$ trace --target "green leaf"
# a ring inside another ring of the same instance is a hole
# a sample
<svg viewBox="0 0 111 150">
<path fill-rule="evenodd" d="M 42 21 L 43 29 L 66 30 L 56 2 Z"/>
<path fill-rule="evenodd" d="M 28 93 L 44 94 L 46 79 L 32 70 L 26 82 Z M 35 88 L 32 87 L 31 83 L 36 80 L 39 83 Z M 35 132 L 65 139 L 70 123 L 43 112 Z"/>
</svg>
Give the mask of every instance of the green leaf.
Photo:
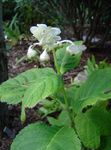
<svg viewBox="0 0 111 150">
<path fill-rule="evenodd" d="M 85 42 L 83 41 L 75 41 L 74 44 L 77 45 L 81 45 Z"/>
<path fill-rule="evenodd" d="M 60 72 L 63 74 L 68 71 L 78 66 L 79 62 L 80 62 L 81 54 L 75 55 L 69 55 L 71 54 L 67 52 L 66 49 L 67 45 L 65 43 L 64 47 L 57 50 L 56 53 L 57 60 L 60 67 Z"/>
<path fill-rule="evenodd" d="M 100 145 L 100 138 L 101 134 L 103 136 L 107 135 L 107 136 L 111 135 L 111 112 L 108 112 L 104 106 L 105 105 L 101 106 L 100 104 L 94 107 L 89 110 L 88 110 L 84 113 L 80 113 L 76 116 L 75 120 L 75 124 L 77 132 L 81 140 L 85 146 L 89 148 L 94 149 L 98 148 Z"/>
<path fill-rule="evenodd" d="M 95 121 L 94 123 L 92 119 L 89 115 L 88 117 L 88 114 L 84 113 L 85 114 L 81 114 L 77 115 L 77 116 L 75 120 L 76 129 L 79 136 L 85 147 L 93 149 L 93 148 L 95 149 L 99 147 L 100 143 L 100 134 L 99 127 L 96 126 Z"/>
<path fill-rule="evenodd" d="M 89 76 L 93 71 L 94 71 L 98 69 L 99 69 L 99 67 L 97 63 L 96 62 L 94 55 L 93 54 L 91 58 L 88 58 L 86 66 L 86 70 Z"/>
<path fill-rule="evenodd" d="M 11 150 L 69 150 L 81 150 L 81 145 L 79 140 L 75 132 L 72 128 L 66 127 L 62 127 L 50 126 L 52 127 L 43 124 L 37 123 L 33 124 L 32 124 L 22 130 L 16 137 L 13 143 L 12 142 Z"/>
<path fill-rule="evenodd" d="M 100 69 L 95 71 L 91 74 L 83 85 L 77 89 L 75 91 L 73 104 L 73 108 L 76 113 L 80 111 L 85 107 L 89 105 L 93 105 L 97 102 L 100 101 L 104 101 L 109 99 L 110 97 L 111 99 L 111 68 L 107 68 L 105 69 Z"/>
<path fill-rule="evenodd" d="M 71 122 L 67 111 L 63 110 L 65 111 L 62 111 L 57 119 L 56 119 L 52 117 L 48 117 L 48 120 L 51 125 L 62 126 L 70 126 L 71 124 Z"/>
<path fill-rule="evenodd" d="M 71 108 L 71 110 L 74 102 L 75 92 L 78 87 L 76 85 L 72 85 L 69 87 L 65 88 L 66 93 L 68 101 L 68 104 Z M 64 106 L 65 102 L 64 99 L 64 95 L 63 91 L 58 92 L 55 96 L 55 99 L 56 97 L 59 102 L 60 100 L 60 104 L 61 102 Z"/>
<path fill-rule="evenodd" d="M 25 91 L 27 88 L 26 86 L 19 84 L 19 82 L 18 82 L 14 79 L 15 80 L 11 79 L 3 83 L 0 87 L 0 101 L 3 102 L 7 102 L 9 104 L 16 104 L 20 102 L 21 102 L 23 96 Z"/>
<path fill-rule="evenodd" d="M 43 68 L 45 69 L 32 69 L 25 72 L 12 79 L 7 80 L 7 81 L 0 85 L 0 101 L 5 102 L 7 102 L 9 104 L 16 104 L 22 101 L 22 100 L 24 96 L 24 94 L 29 87 L 34 83 L 35 83 L 35 81 L 50 75 L 54 74 L 56 73 L 52 70 L 54 69 L 47 68 Z"/>
<path fill-rule="evenodd" d="M 97 105 L 93 108 L 92 108 L 90 112 L 88 112 L 91 118 L 92 118 L 96 125 L 97 126 L 99 127 L 100 133 L 102 135 L 107 136 L 111 135 L 111 112 L 107 110 L 105 106 L 107 106 L 102 102 L 101 106 L 100 104 Z"/>
<path fill-rule="evenodd" d="M 50 100 L 46 99 L 42 101 L 41 100 L 41 105 L 42 105 L 39 109 L 39 113 L 43 116 L 41 117 L 46 117 L 48 115 L 61 110 L 61 106 L 60 101 L 59 103 L 57 99 L 54 99 Z"/>
<path fill-rule="evenodd" d="M 61 89 L 62 83 L 62 81 L 61 81 L 59 76 L 56 74 L 51 74 L 53 75 L 48 75 L 43 78 L 40 78 L 36 79 L 35 83 L 30 86 L 25 93 L 23 99 L 23 107 L 27 108 L 26 107 L 32 108 L 33 107 L 39 102 L 49 96 L 54 94 Z"/>
<path fill-rule="evenodd" d="M 71 108 L 72 108 L 74 100 L 75 95 L 75 91 L 76 91 L 78 87 L 76 85 L 72 85 L 66 89 L 67 99 L 68 97 L 68 102 Z"/>
</svg>

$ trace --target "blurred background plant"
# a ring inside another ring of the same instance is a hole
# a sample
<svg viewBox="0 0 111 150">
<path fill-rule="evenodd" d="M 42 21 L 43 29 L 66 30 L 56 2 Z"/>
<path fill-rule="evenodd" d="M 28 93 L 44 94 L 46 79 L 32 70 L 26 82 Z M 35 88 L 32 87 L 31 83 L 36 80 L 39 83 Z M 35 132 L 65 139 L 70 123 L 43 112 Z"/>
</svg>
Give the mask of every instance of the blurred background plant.
<svg viewBox="0 0 111 150">
<path fill-rule="evenodd" d="M 15 29 L 15 33 L 17 33 L 15 37 L 18 39 L 20 39 L 16 37 L 19 36 L 21 32 L 22 33 L 28 34 L 29 29 L 31 25 L 33 25 L 37 23 L 46 23 L 49 25 L 57 26 L 61 27 L 64 31 L 64 35 L 67 39 L 68 34 L 70 38 L 80 39 L 84 40 L 88 47 L 96 46 L 97 47 L 103 47 L 110 38 L 111 28 L 111 5 L 110 0 L 94 0 L 96 1 L 90 0 L 38 0 L 11 0 L 13 1 L 8 0 L 4 0 L 4 16 L 5 20 L 4 21 L 9 22 L 7 26 L 9 30 L 11 22 L 14 22 L 13 25 Z"/>
<path fill-rule="evenodd" d="M 17 18 L 17 14 L 16 14 L 11 21 L 12 22 L 8 22 L 4 24 L 5 35 L 5 39 L 8 40 L 9 38 L 9 42 L 7 42 L 11 44 L 8 44 L 9 46 L 12 45 L 12 46 L 16 44 L 17 44 L 18 41 L 21 40 L 22 36 L 20 31 Z M 11 47 L 7 47 L 8 49 Z"/>
</svg>

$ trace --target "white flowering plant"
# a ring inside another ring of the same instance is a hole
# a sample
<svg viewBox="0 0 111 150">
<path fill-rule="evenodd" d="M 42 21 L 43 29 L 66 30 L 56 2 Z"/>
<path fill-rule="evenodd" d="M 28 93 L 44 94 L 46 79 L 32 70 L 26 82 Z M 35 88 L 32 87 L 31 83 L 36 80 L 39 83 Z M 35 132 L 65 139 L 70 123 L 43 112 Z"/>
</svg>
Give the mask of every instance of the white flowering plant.
<svg viewBox="0 0 111 150">
<path fill-rule="evenodd" d="M 53 108 L 56 101 L 56 103 L 60 113 L 56 118 L 50 116 L 46 113 L 48 124 L 41 122 L 33 123 L 21 130 L 14 140 L 11 146 L 11 150 L 85 150 L 89 149 L 94 150 L 96 149 L 101 150 L 110 150 L 111 144 L 110 142 L 111 138 L 111 112 L 108 108 L 109 99 L 111 98 L 111 67 L 108 67 L 100 69 L 96 69 L 89 74 L 86 70 L 78 75 L 74 80 L 73 84 L 67 85 L 64 82 L 64 74 L 78 66 L 81 58 L 82 52 L 86 50 L 86 46 L 80 41 L 73 42 L 69 40 L 64 40 L 62 41 L 60 36 L 61 30 L 55 27 L 49 27 L 44 24 L 38 24 L 37 26 L 33 26 L 30 30 L 33 35 L 38 41 L 38 43 L 35 43 L 29 47 L 27 54 L 29 58 L 33 57 L 37 54 L 34 48 L 37 45 L 42 47 L 43 51 L 40 56 L 40 61 L 44 62 L 46 61 L 50 61 L 50 57 L 49 52 L 53 54 L 54 62 L 54 68 L 34 68 L 22 73 L 16 77 L 7 81 L 0 85 L 0 102 L 6 102 L 9 104 L 16 104 L 21 103 L 21 120 L 23 123 L 26 119 L 25 108 L 32 108 L 39 103 L 43 103 L 45 107 L 52 108 L 50 112 L 58 110 Z"/>
</svg>

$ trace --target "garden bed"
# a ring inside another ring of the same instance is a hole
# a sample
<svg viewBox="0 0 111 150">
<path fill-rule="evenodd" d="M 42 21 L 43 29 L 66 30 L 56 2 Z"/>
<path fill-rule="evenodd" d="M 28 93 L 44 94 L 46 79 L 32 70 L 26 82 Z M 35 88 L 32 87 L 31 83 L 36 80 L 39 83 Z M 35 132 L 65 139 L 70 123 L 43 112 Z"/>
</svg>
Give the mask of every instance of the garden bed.
<svg viewBox="0 0 111 150">
<path fill-rule="evenodd" d="M 13 77 L 20 73 L 25 71 L 31 68 L 36 67 L 40 67 L 40 64 L 36 62 L 32 62 L 24 61 L 20 62 L 18 65 L 14 65 L 16 64 L 16 58 L 20 59 L 22 57 L 26 55 L 28 47 L 30 43 L 29 41 L 20 41 L 17 45 L 13 47 L 9 54 L 8 59 L 9 57 L 9 65 L 8 63 L 9 71 L 9 77 Z M 22 125 L 20 121 L 20 112 L 21 110 L 19 105 L 15 106 L 12 106 L 12 105 L 8 107 L 9 111 L 9 125 L 7 126 L 12 132 L 12 133 L 16 135 L 19 131 L 22 128 L 28 124 L 32 123 L 33 122 L 42 120 L 39 114 L 37 114 L 37 108 L 40 106 L 36 106 L 36 107 L 32 109 L 28 109 L 27 112 L 27 119 L 25 125 Z M 78 73 L 79 72 L 83 70 L 83 66 L 86 64 L 87 60 L 92 54 L 95 55 L 97 62 L 104 59 L 107 59 L 110 64 L 111 62 L 111 53 L 110 48 L 106 49 L 102 49 L 104 50 L 96 49 L 95 51 L 95 49 L 88 51 L 88 50 L 83 54 L 81 62 L 78 68 L 72 71 L 65 74 L 64 79 L 66 84 L 70 83 L 72 77 L 73 79 Z M 10 146 L 12 142 L 12 140 L 11 135 L 6 135 L 8 134 L 4 133 L 2 138 L 0 140 L 0 150 L 10 150 Z M 45 119 L 42 121 L 46 121 Z"/>
</svg>

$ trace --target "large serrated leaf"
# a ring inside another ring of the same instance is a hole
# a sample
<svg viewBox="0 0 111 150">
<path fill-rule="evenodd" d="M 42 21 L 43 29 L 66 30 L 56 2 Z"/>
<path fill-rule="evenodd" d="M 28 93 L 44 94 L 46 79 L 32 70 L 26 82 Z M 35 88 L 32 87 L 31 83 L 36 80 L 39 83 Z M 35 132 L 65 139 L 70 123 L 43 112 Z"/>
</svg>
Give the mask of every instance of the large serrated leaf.
<svg viewBox="0 0 111 150">
<path fill-rule="evenodd" d="M 79 136 L 85 147 L 89 148 L 94 149 L 98 148 L 100 144 L 100 134 L 99 127 L 96 126 L 92 119 L 93 118 L 91 118 L 85 114 L 80 114 L 76 117 L 75 121 L 76 129 Z"/>
<path fill-rule="evenodd" d="M 71 54 L 67 52 L 66 49 L 67 45 L 64 45 L 64 47 L 57 50 L 56 53 L 57 60 L 60 67 L 60 71 L 62 74 L 66 72 L 71 70 L 72 69 L 78 66 L 79 62 L 80 62 L 81 54 L 75 55 L 69 55 Z"/>
<path fill-rule="evenodd" d="M 79 136 L 84 145 L 89 148 L 94 149 L 98 148 L 100 144 L 100 136 L 103 135 L 101 136 L 106 136 L 107 134 L 107 136 L 111 135 L 111 112 L 108 112 L 105 107 L 101 107 L 101 105 L 99 104 L 95 106 L 89 110 L 88 110 L 84 113 L 80 113 L 76 116 L 75 121 L 76 128 Z"/>
<path fill-rule="evenodd" d="M 88 112 L 93 121 L 94 123 L 95 121 L 96 126 L 99 127 L 100 133 L 100 134 L 104 136 L 108 136 L 111 135 L 111 112 L 107 110 L 104 103 L 100 105 L 101 104 L 99 104 L 95 106 L 94 105 L 94 109 L 93 107 L 90 112 Z"/>
<path fill-rule="evenodd" d="M 9 104 L 16 104 L 22 101 L 25 91 L 38 79 L 44 78 L 45 76 L 49 76 L 53 74 L 55 74 L 54 70 L 50 68 L 45 68 L 43 69 L 32 69 L 25 72 L 12 79 L 10 79 L 5 82 L 1 85 L 0 86 L 0 101 L 5 102 L 7 102 Z"/>
<path fill-rule="evenodd" d="M 12 150 L 81 150 L 81 145 L 79 140 L 75 132 L 72 128 L 66 127 L 59 127 L 53 126 L 51 127 L 43 124 L 37 123 L 33 124 L 32 124 L 22 130 L 17 136 L 12 144 L 11 149 Z"/>
<path fill-rule="evenodd" d="M 51 95 L 55 93 L 59 90 L 61 89 L 62 83 L 58 75 L 53 74 L 53 75 L 46 76 L 43 78 L 39 78 L 41 79 L 36 80 L 34 84 L 28 88 L 24 95 L 23 102 L 23 107 L 28 107 L 32 108 L 33 107 L 40 101 Z"/>
<path fill-rule="evenodd" d="M 89 77 L 87 80 L 81 87 L 74 91 L 75 95 L 74 93 L 74 99 L 73 106 L 74 110 L 76 113 L 80 111 L 85 107 L 89 105 L 94 105 L 97 101 L 101 101 L 108 100 L 110 97 L 111 99 L 111 68 L 105 68 L 107 69 L 102 69 L 94 71 Z"/>
</svg>

